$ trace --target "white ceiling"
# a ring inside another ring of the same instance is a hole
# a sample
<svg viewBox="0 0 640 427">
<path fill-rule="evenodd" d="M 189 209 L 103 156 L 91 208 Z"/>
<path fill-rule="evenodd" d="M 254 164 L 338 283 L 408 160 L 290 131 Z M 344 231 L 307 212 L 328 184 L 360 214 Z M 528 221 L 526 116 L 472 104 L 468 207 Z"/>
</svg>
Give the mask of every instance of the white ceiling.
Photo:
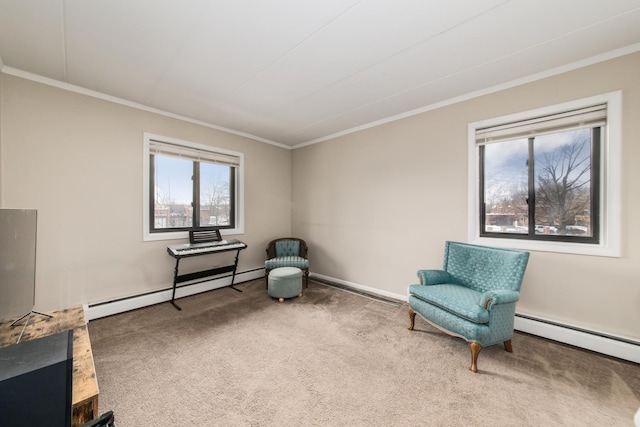
<svg viewBox="0 0 640 427">
<path fill-rule="evenodd" d="M 6 73 L 26 72 L 157 109 L 288 146 L 302 145 L 511 82 L 615 53 L 640 50 L 640 0 L 217 0 L 0 0 L 0 65 Z"/>
</svg>

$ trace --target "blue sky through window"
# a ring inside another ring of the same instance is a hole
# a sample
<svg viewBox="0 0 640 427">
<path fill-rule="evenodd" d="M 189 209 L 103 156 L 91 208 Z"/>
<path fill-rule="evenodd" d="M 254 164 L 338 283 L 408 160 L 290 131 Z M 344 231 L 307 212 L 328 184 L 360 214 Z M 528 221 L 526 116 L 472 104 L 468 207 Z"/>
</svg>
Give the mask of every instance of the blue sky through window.
<svg viewBox="0 0 640 427">
<path fill-rule="evenodd" d="M 173 204 L 190 205 L 192 201 L 192 187 L 193 161 L 172 157 L 162 156 L 158 155 L 156 158 L 155 173 L 156 193 L 156 201 L 166 204 Z M 212 187 L 216 187 L 225 186 L 228 193 L 229 177 L 229 166 L 206 163 L 202 163 L 200 171 L 200 176 L 201 188 L 203 192 L 211 191 Z"/>
</svg>

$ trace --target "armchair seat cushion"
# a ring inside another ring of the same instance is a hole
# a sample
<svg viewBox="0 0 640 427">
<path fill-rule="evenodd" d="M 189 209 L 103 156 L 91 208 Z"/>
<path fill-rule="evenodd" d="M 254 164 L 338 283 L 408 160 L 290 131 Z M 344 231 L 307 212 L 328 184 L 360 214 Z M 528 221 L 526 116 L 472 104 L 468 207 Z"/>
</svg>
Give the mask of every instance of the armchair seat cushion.
<svg viewBox="0 0 640 427">
<path fill-rule="evenodd" d="M 419 285 L 411 285 L 409 288 L 409 294 L 425 302 L 436 306 L 444 310 L 474 323 L 481 324 L 489 323 L 489 311 L 479 304 L 483 293 L 464 286 L 453 284 L 440 284 L 427 286 Z"/>
<path fill-rule="evenodd" d="M 305 269 L 309 267 L 309 260 L 305 258 L 298 256 L 282 256 L 269 259 L 265 261 L 265 269 L 273 269 L 283 267 L 294 267 L 298 268 Z"/>
</svg>

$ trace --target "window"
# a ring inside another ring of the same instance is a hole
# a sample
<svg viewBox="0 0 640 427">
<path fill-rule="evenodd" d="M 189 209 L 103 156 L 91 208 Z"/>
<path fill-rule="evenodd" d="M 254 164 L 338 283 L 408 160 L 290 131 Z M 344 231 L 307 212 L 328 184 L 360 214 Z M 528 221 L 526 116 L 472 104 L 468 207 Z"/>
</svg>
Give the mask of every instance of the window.
<svg viewBox="0 0 640 427">
<path fill-rule="evenodd" d="M 219 227 L 223 234 L 238 234 L 242 232 L 242 186 L 243 154 L 204 145 L 146 134 L 144 141 L 145 172 L 144 240 L 157 240 L 187 237 L 189 229 Z"/>
<path fill-rule="evenodd" d="M 469 195 L 470 208 L 469 215 L 470 240 L 478 243 L 527 249 L 614 256 L 619 256 L 619 197 L 620 93 L 614 93 L 469 125 L 470 174 Z"/>
</svg>

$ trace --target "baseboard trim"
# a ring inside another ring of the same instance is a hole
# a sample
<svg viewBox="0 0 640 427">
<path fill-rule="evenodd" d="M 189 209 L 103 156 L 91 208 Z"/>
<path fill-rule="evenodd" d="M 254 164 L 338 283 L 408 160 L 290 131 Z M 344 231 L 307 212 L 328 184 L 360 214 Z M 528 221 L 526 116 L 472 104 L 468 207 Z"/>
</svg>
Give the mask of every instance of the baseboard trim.
<svg viewBox="0 0 640 427">
<path fill-rule="evenodd" d="M 552 321 L 519 313 L 516 313 L 514 325 L 515 330 L 596 352 L 640 364 L 640 343 L 632 339 L 576 327 L 572 325 Z M 407 296 L 393 293 L 327 276 L 311 272 L 310 277 L 316 277 L 325 281 L 333 282 L 365 292 L 401 301 L 407 302 Z"/>
<path fill-rule="evenodd" d="M 349 288 L 364 292 L 398 301 L 407 302 L 407 296 L 385 291 L 351 282 L 311 272 L 310 274 L 310 278 L 316 278 L 320 280 L 334 283 L 342 285 Z"/>
<path fill-rule="evenodd" d="M 166 288 L 146 293 L 103 302 L 91 303 L 85 306 L 85 315 L 88 321 L 117 314 L 136 309 L 170 301 L 172 296 L 172 288 Z M 225 287 L 231 285 L 231 275 L 221 277 L 195 284 L 178 287 L 176 290 L 176 299 L 208 291 Z M 235 279 L 234 283 L 237 284 L 257 279 L 264 277 L 264 267 L 259 269 L 251 270 L 237 273 Z"/>
</svg>

